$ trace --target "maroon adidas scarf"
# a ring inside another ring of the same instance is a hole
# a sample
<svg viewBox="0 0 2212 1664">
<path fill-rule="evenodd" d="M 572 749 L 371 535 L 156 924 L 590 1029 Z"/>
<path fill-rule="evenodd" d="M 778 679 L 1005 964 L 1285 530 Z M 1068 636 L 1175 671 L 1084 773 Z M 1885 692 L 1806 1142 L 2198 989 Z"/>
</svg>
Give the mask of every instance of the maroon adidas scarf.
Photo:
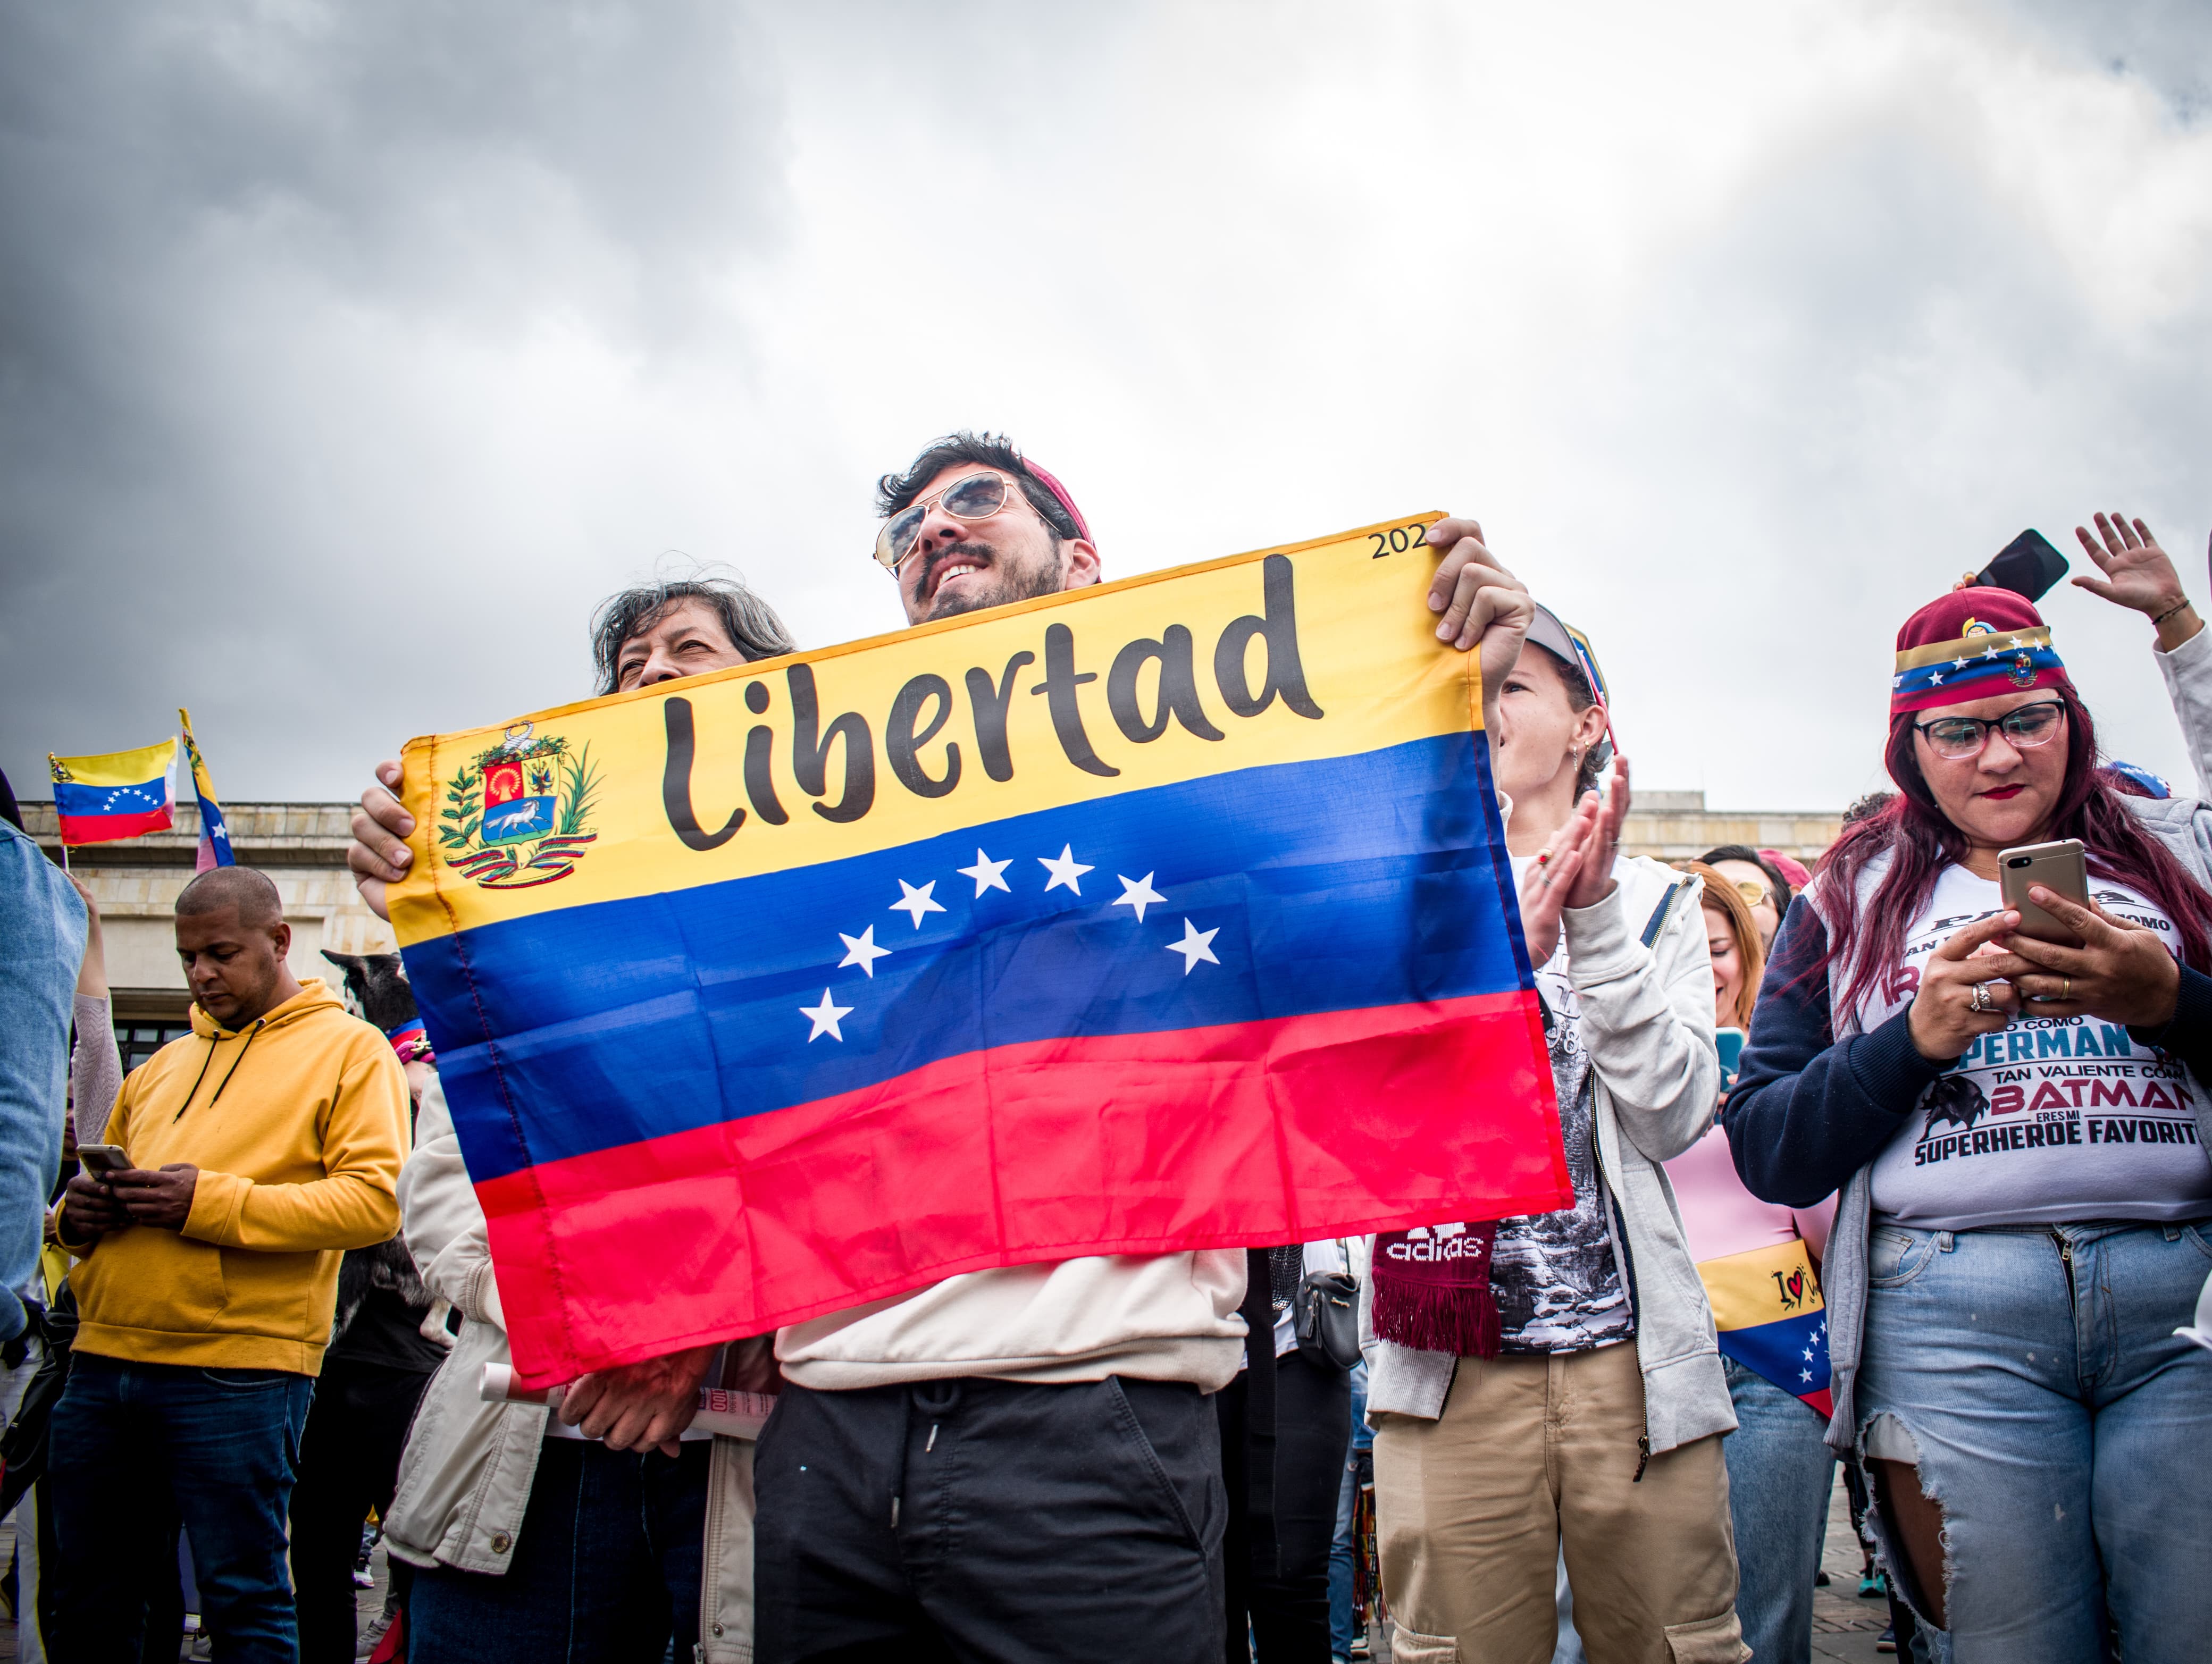
<svg viewBox="0 0 2212 1664">
<path fill-rule="evenodd" d="M 1372 1267 L 1372 1327 L 1376 1337 L 1401 1346 L 1459 1356 L 1495 1357 L 1501 1347 L 1501 1317 L 1490 1278 L 1498 1223 L 1492 1220 L 1382 1233 L 1376 1237 Z"/>
</svg>

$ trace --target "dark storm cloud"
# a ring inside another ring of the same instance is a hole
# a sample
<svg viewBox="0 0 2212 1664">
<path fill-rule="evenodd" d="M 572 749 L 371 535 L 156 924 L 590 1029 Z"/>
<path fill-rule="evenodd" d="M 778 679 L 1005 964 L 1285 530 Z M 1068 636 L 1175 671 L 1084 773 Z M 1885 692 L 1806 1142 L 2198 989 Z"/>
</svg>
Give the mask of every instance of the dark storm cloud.
<svg viewBox="0 0 2212 1664">
<path fill-rule="evenodd" d="M 360 707 L 383 663 L 380 626 L 421 604 L 421 551 L 380 550 L 368 528 L 384 513 L 435 524 L 439 458 L 407 453 L 406 408 L 359 408 L 331 365 L 400 355 L 447 337 L 458 360 L 494 341 L 567 326 L 634 359 L 672 361 L 694 339 L 732 331 L 717 291 L 777 234 L 782 206 L 776 100 L 745 13 L 723 6 L 482 3 L 64 5 L 14 0 L 0 11 L 0 631 L 9 669 L 0 756 L 21 790 L 38 794 L 41 752 L 140 744 L 170 727 L 167 708 L 190 699 L 204 734 L 253 732 L 257 767 L 232 743 L 232 793 L 330 792 L 360 773 L 360 760 L 305 763 L 311 707 Z M 349 478 L 382 445 L 392 448 L 386 477 Z"/>
</svg>

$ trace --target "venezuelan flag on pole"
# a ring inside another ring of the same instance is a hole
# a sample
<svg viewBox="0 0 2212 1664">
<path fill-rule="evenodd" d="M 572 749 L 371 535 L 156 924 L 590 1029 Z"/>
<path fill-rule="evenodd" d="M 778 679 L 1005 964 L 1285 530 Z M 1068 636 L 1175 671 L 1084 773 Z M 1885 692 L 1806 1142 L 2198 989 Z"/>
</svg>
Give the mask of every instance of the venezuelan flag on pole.
<svg viewBox="0 0 2212 1664">
<path fill-rule="evenodd" d="M 519 1373 L 529 1386 L 894 1295 L 963 1271 L 1087 1255 L 1268 1243 L 1556 1208 L 1571 1199 L 1548 1066 L 1482 739 L 1477 663 L 1434 640 L 1423 517 L 941 622 L 408 744 L 403 793 L 417 822 L 415 861 L 391 908 L 489 1226 Z"/>
<path fill-rule="evenodd" d="M 69 758 L 48 754 L 62 842 L 70 847 L 128 839 L 173 827 L 177 742 L 172 738 L 153 746 L 112 754 Z"/>
<path fill-rule="evenodd" d="M 179 707 L 183 743 L 190 762 L 200 817 L 200 836 L 196 856 L 195 872 L 234 864 L 234 857 L 223 814 L 204 759 L 194 739 L 188 710 Z"/>
<path fill-rule="evenodd" d="M 1713 1310 L 1720 1351 L 1800 1399 L 1825 1419 L 1833 1415 L 1827 1323 L 1823 1300 L 1805 1243 L 1801 1239 L 1700 1262 L 1698 1267 Z"/>
</svg>

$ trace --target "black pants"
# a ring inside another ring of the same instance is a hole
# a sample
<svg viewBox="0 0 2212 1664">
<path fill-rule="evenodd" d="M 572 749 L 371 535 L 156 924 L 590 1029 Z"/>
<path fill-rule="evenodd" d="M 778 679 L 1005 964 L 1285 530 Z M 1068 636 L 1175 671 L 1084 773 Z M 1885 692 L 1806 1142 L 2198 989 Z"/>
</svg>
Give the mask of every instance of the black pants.
<svg viewBox="0 0 2212 1664">
<path fill-rule="evenodd" d="M 757 1446 L 756 1560 L 758 1664 L 884 1660 L 905 1664 L 1013 1664 L 1034 1659 L 1214 1664 L 1224 1624 L 1221 1540 L 1225 1515 L 1215 1413 L 1192 1385 L 1117 1380 L 1043 1386 L 967 1378 L 836 1393 L 786 1387 Z"/>
<path fill-rule="evenodd" d="M 300 1471 L 290 1503 L 290 1549 L 301 1664 L 352 1664 L 356 1649 L 356 1592 L 351 1579 L 366 1517 L 372 1507 L 381 1515 L 390 1509 L 409 1428 L 429 1374 L 340 1357 L 326 1359 L 302 1436 Z M 394 1579 L 403 1578 L 407 1568 L 394 1561 Z"/>
<path fill-rule="evenodd" d="M 1230 1515 L 1224 1545 L 1227 1590 L 1226 1658 L 1230 1664 L 1248 1664 L 1255 1642 L 1259 1664 L 1327 1664 L 1330 1655 L 1328 1571 L 1342 1473 L 1350 1439 L 1350 1377 L 1347 1372 L 1317 1367 L 1293 1351 L 1275 1362 L 1275 1428 L 1273 1450 L 1249 1425 L 1249 1371 L 1216 1396 Z M 1273 1465 L 1273 1533 L 1249 1516 L 1253 1466 L 1272 1454 Z"/>
</svg>

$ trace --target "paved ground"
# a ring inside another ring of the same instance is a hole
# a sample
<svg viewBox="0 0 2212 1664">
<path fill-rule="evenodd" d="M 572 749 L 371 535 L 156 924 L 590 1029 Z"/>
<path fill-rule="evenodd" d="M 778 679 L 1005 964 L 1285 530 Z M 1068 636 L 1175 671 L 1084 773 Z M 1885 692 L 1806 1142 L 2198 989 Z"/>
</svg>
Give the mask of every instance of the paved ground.
<svg viewBox="0 0 2212 1664">
<path fill-rule="evenodd" d="M 1838 1660 L 1868 1664 L 1885 1656 L 1875 1653 L 1875 1642 L 1888 1621 L 1886 1601 L 1856 1598 L 1863 1557 L 1850 1525 L 1843 1487 L 1838 1483 L 1833 1493 L 1824 1565 L 1831 1578 L 1831 1586 L 1815 1591 L 1813 1651 L 1815 1661 Z M 362 1627 L 382 1609 L 386 1576 L 385 1558 L 380 1548 L 372 1560 L 377 1586 L 361 1594 L 360 1611 Z M 16 1625 L 0 1618 L 0 1664 L 15 1664 L 19 1657 Z M 13 1524 L 0 1526 L 0 1570 L 4 1570 L 13 1544 Z M 205 1643 L 185 1643 L 179 1659 L 206 1659 Z"/>
</svg>

